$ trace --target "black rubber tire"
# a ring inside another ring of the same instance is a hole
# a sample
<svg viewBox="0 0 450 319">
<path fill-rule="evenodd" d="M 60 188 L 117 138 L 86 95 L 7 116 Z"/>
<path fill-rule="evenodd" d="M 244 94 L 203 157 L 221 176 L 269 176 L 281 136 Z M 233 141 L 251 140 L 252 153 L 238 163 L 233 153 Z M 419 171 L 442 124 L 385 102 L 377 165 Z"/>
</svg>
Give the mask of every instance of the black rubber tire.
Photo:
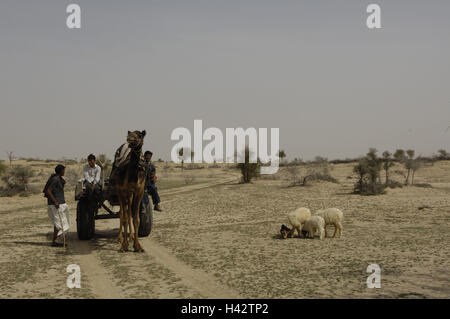
<svg viewBox="0 0 450 319">
<path fill-rule="evenodd" d="M 93 238 L 95 233 L 95 223 L 94 212 L 89 210 L 89 204 L 87 199 L 82 198 L 78 201 L 77 208 L 77 228 L 78 238 L 81 240 L 89 240 Z"/>
<path fill-rule="evenodd" d="M 140 214 L 140 222 L 138 232 L 138 236 L 141 237 L 147 237 L 151 233 L 153 221 L 153 212 L 151 202 L 147 205 L 143 204 L 141 205 Z"/>
</svg>

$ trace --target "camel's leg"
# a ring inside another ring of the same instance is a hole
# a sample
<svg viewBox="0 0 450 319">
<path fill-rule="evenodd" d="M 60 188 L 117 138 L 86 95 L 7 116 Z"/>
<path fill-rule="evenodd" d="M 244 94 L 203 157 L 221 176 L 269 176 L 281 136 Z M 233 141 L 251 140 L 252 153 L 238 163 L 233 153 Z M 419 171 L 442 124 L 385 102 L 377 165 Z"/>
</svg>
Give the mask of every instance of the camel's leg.
<svg viewBox="0 0 450 319">
<path fill-rule="evenodd" d="M 128 246 L 129 246 L 127 233 L 129 226 L 131 229 L 131 217 L 133 198 L 133 193 L 129 193 L 127 197 L 127 208 L 124 215 L 124 222 L 123 226 L 125 233 L 124 239 L 122 243 L 122 250 L 124 251 L 128 251 Z M 130 233 L 130 238 L 131 236 L 131 231 Z"/>
<path fill-rule="evenodd" d="M 129 226 L 130 240 L 131 241 L 135 242 L 134 241 L 134 237 L 135 237 L 133 230 L 132 232 L 132 227 L 131 216 L 128 221 Z M 133 210 L 132 211 L 133 213 Z"/>
<path fill-rule="evenodd" d="M 134 200 L 135 200 L 133 207 L 134 208 L 133 215 L 134 235 L 134 248 L 135 252 L 144 252 L 144 249 L 140 246 L 138 237 L 138 233 L 140 221 L 140 207 L 143 195 L 143 191 L 142 193 L 136 196 L 135 196 Z"/>
<path fill-rule="evenodd" d="M 119 194 L 118 193 L 120 208 L 120 213 L 119 211 L 120 220 L 120 224 L 118 238 L 118 243 L 120 243 L 122 242 L 123 234 L 122 236 L 123 224 L 124 206 L 123 197 Z"/>
<path fill-rule="evenodd" d="M 130 201 L 128 196 L 127 200 L 127 204 L 125 208 L 124 206 L 123 225 L 123 230 L 124 234 L 120 251 L 124 252 L 127 251 L 128 251 L 128 220 L 129 222 L 128 214 L 130 205 Z"/>
</svg>

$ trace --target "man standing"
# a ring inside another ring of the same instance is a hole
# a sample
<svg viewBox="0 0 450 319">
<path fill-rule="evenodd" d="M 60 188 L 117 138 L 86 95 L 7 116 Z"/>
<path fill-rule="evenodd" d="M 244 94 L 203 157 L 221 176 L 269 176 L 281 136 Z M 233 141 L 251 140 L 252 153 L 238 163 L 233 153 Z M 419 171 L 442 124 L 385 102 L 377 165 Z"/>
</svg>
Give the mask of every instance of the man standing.
<svg viewBox="0 0 450 319">
<path fill-rule="evenodd" d="M 57 165 L 55 169 L 55 174 L 52 174 L 47 183 L 44 189 L 45 197 L 47 197 L 48 211 L 48 215 L 54 226 L 54 232 L 52 242 L 52 246 L 62 246 L 63 239 L 63 235 L 66 234 L 69 229 L 69 208 L 65 201 L 64 190 L 65 181 L 63 177 L 65 173 L 65 167 L 62 165 Z"/>
<path fill-rule="evenodd" d="M 158 193 L 157 188 L 155 184 L 157 178 L 156 175 L 156 170 L 155 166 L 151 163 L 151 160 L 153 153 L 149 151 L 145 151 L 144 155 L 146 170 L 146 188 L 148 192 L 152 197 L 152 199 L 154 206 L 154 210 L 158 211 L 162 211 L 161 207 L 159 206 L 160 200 Z"/>
<path fill-rule="evenodd" d="M 96 163 L 96 158 L 92 153 L 88 157 L 88 164 L 84 168 L 84 172 L 85 186 L 88 193 L 88 197 L 90 201 L 91 208 L 95 209 L 96 202 L 98 203 L 101 191 L 100 187 L 101 169 Z"/>
</svg>

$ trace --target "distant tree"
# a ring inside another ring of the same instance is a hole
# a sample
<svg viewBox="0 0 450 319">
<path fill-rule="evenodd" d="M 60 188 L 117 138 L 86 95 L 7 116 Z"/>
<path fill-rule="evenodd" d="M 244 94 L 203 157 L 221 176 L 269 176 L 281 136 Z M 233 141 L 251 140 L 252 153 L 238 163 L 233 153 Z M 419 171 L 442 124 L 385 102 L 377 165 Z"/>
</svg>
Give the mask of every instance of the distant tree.
<svg viewBox="0 0 450 319">
<path fill-rule="evenodd" d="M 366 175 L 368 171 L 368 162 L 366 157 L 363 157 L 359 159 L 358 163 L 354 168 L 354 172 L 358 174 L 358 180 L 355 185 L 355 192 L 360 193 L 360 194 L 364 192 L 366 182 L 365 179 Z"/>
<path fill-rule="evenodd" d="M 406 156 L 404 159 L 404 166 L 407 170 L 407 174 L 405 182 L 405 186 L 409 184 L 409 179 L 414 166 L 415 166 L 414 160 L 415 152 L 414 150 L 408 149 L 406 152 Z"/>
<path fill-rule="evenodd" d="M 450 153 L 449 153 L 445 150 L 444 149 L 440 149 L 439 151 L 438 149 L 438 159 L 441 160 L 449 160 L 450 158 Z"/>
<path fill-rule="evenodd" d="M 403 149 L 397 149 L 394 154 L 394 156 L 393 154 L 395 160 L 399 162 L 403 162 L 404 161 L 406 157 L 405 152 Z"/>
<path fill-rule="evenodd" d="M 7 157 L 9 161 L 9 165 L 12 166 L 12 161 L 16 160 L 18 158 L 14 155 L 14 151 L 6 151 Z"/>
<path fill-rule="evenodd" d="M 250 183 L 252 179 L 257 177 L 259 176 L 261 163 L 259 159 L 260 158 L 258 158 L 256 163 L 250 163 L 250 161 L 251 151 L 248 146 L 246 146 L 243 152 L 244 152 L 245 160 L 244 158 L 244 163 L 238 163 L 238 165 L 237 165 L 241 172 L 242 178 L 242 182 L 245 183 Z"/>
<path fill-rule="evenodd" d="M 284 150 L 279 150 L 278 155 L 279 159 L 280 157 L 280 162 L 283 163 L 284 159 L 285 157 L 286 159 L 286 154 Z"/>
<path fill-rule="evenodd" d="M 355 192 L 360 194 L 369 195 L 375 195 L 383 193 L 385 186 L 379 182 L 382 165 L 382 159 L 377 156 L 377 150 L 371 147 L 365 157 L 361 158 L 358 163 L 354 168 L 354 172 L 358 174 L 358 180 L 355 186 Z"/>
<path fill-rule="evenodd" d="M 191 153 L 189 148 L 180 148 L 178 151 L 179 158 L 181 159 L 181 165 L 182 171 L 184 168 L 184 161 L 186 157 L 186 156 L 191 155 L 191 157 L 193 157 L 193 153 L 192 151 Z"/>
<path fill-rule="evenodd" d="M 382 161 L 377 155 L 377 150 L 374 148 L 370 148 L 369 151 L 366 156 L 368 160 L 368 172 L 370 179 L 370 184 L 374 193 L 376 193 L 376 192 L 375 188 L 380 176 Z"/>
<path fill-rule="evenodd" d="M 388 151 L 386 151 L 382 153 L 383 161 L 383 168 L 385 171 L 385 184 L 388 185 L 389 183 L 389 170 L 393 165 L 394 167 L 394 163 L 392 159 L 392 154 Z"/>
<path fill-rule="evenodd" d="M 411 185 L 414 185 L 414 178 L 416 171 L 420 169 L 422 166 L 422 161 L 418 158 L 417 158 L 413 160 L 411 166 L 412 173 L 411 180 Z"/>
<path fill-rule="evenodd" d="M 110 175 L 110 171 L 112 167 L 112 161 L 108 158 L 106 154 L 99 154 L 97 157 L 97 162 L 100 167 L 101 167 L 103 176 L 105 178 Z"/>
</svg>

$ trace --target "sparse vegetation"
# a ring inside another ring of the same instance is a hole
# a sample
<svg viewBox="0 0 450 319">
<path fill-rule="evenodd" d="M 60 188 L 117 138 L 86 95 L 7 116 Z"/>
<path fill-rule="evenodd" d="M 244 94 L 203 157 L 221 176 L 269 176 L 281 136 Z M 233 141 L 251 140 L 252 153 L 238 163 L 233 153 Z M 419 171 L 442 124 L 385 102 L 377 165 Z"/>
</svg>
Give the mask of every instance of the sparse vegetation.
<svg viewBox="0 0 450 319">
<path fill-rule="evenodd" d="M 450 153 L 449 153 L 445 150 L 444 149 L 440 149 L 439 151 L 438 149 L 438 155 L 436 156 L 438 160 L 450 160 Z"/>
<path fill-rule="evenodd" d="M 280 159 L 280 166 L 284 166 L 286 163 L 284 159 L 286 158 L 286 154 L 284 150 L 280 150 L 279 149 L 278 156 Z"/>
<path fill-rule="evenodd" d="M 66 180 L 67 184 L 66 188 L 68 189 L 75 188 L 77 182 L 81 176 L 80 175 L 81 172 L 77 172 L 76 169 L 72 168 L 66 170 L 64 178 Z"/>
<path fill-rule="evenodd" d="M 189 148 L 180 148 L 178 151 L 178 155 L 181 161 L 181 168 L 183 171 L 184 167 L 184 162 L 188 155 L 189 156 L 193 157 L 193 152 L 191 152 Z"/>
<path fill-rule="evenodd" d="M 184 177 L 184 181 L 186 185 L 188 185 L 193 184 L 196 179 L 195 175 L 185 174 Z"/>
<path fill-rule="evenodd" d="M 261 163 L 258 157 L 256 163 L 252 163 L 251 164 L 250 159 L 252 152 L 247 145 L 244 150 L 243 152 L 245 157 L 244 163 L 238 163 L 238 165 L 237 165 L 241 172 L 242 178 L 242 182 L 245 183 L 250 183 L 252 179 L 253 179 L 259 176 Z"/>
<path fill-rule="evenodd" d="M 16 165 L 18 166 L 12 166 L 6 170 L 1 179 L 6 184 L 6 188 L 2 190 L 2 196 L 11 196 L 22 193 L 29 193 L 30 191 L 29 185 L 31 178 L 35 175 L 33 169 L 28 166 Z"/>
<path fill-rule="evenodd" d="M 17 158 L 14 153 L 14 151 L 6 151 L 6 153 L 9 163 L 10 166 L 12 166 L 12 162 L 17 159 Z"/>
<path fill-rule="evenodd" d="M 4 165 L 3 161 L 0 161 L 0 177 L 5 173 L 7 169 L 6 165 Z"/>
<path fill-rule="evenodd" d="M 382 159 L 377 156 L 377 150 L 371 147 L 365 157 L 361 158 L 358 163 L 354 168 L 354 172 L 358 174 L 358 180 L 355 185 L 354 192 L 361 195 L 374 195 L 383 194 L 386 186 L 380 183 L 380 175 L 382 164 Z"/>
<path fill-rule="evenodd" d="M 403 164 L 403 165 L 406 170 L 406 175 L 400 171 L 396 171 L 405 177 L 404 185 L 407 186 L 410 182 L 411 177 L 411 185 L 415 184 L 414 183 L 414 178 L 416 171 L 420 169 L 425 161 L 422 157 L 415 158 L 415 150 L 409 149 L 405 152 L 404 150 L 398 149 L 394 154 L 394 158 L 399 162 Z"/>
<path fill-rule="evenodd" d="M 383 168 L 385 172 L 385 185 L 388 185 L 389 183 L 389 171 L 392 166 L 394 166 L 394 161 L 393 163 L 392 155 L 389 151 L 385 151 L 382 155 L 383 159 Z"/>
<path fill-rule="evenodd" d="M 291 181 L 290 186 L 307 186 L 309 181 L 326 181 L 334 183 L 338 182 L 335 178 L 331 176 L 330 171 L 331 170 L 327 159 L 319 156 L 317 156 L 314 161 L 304 165 L 303 169 L 296 165 L 291 162 L 286 169 L 288 173 L 289 179 Z M 300 173 L 302 169 L 304 172 Z"/>
</svg>

